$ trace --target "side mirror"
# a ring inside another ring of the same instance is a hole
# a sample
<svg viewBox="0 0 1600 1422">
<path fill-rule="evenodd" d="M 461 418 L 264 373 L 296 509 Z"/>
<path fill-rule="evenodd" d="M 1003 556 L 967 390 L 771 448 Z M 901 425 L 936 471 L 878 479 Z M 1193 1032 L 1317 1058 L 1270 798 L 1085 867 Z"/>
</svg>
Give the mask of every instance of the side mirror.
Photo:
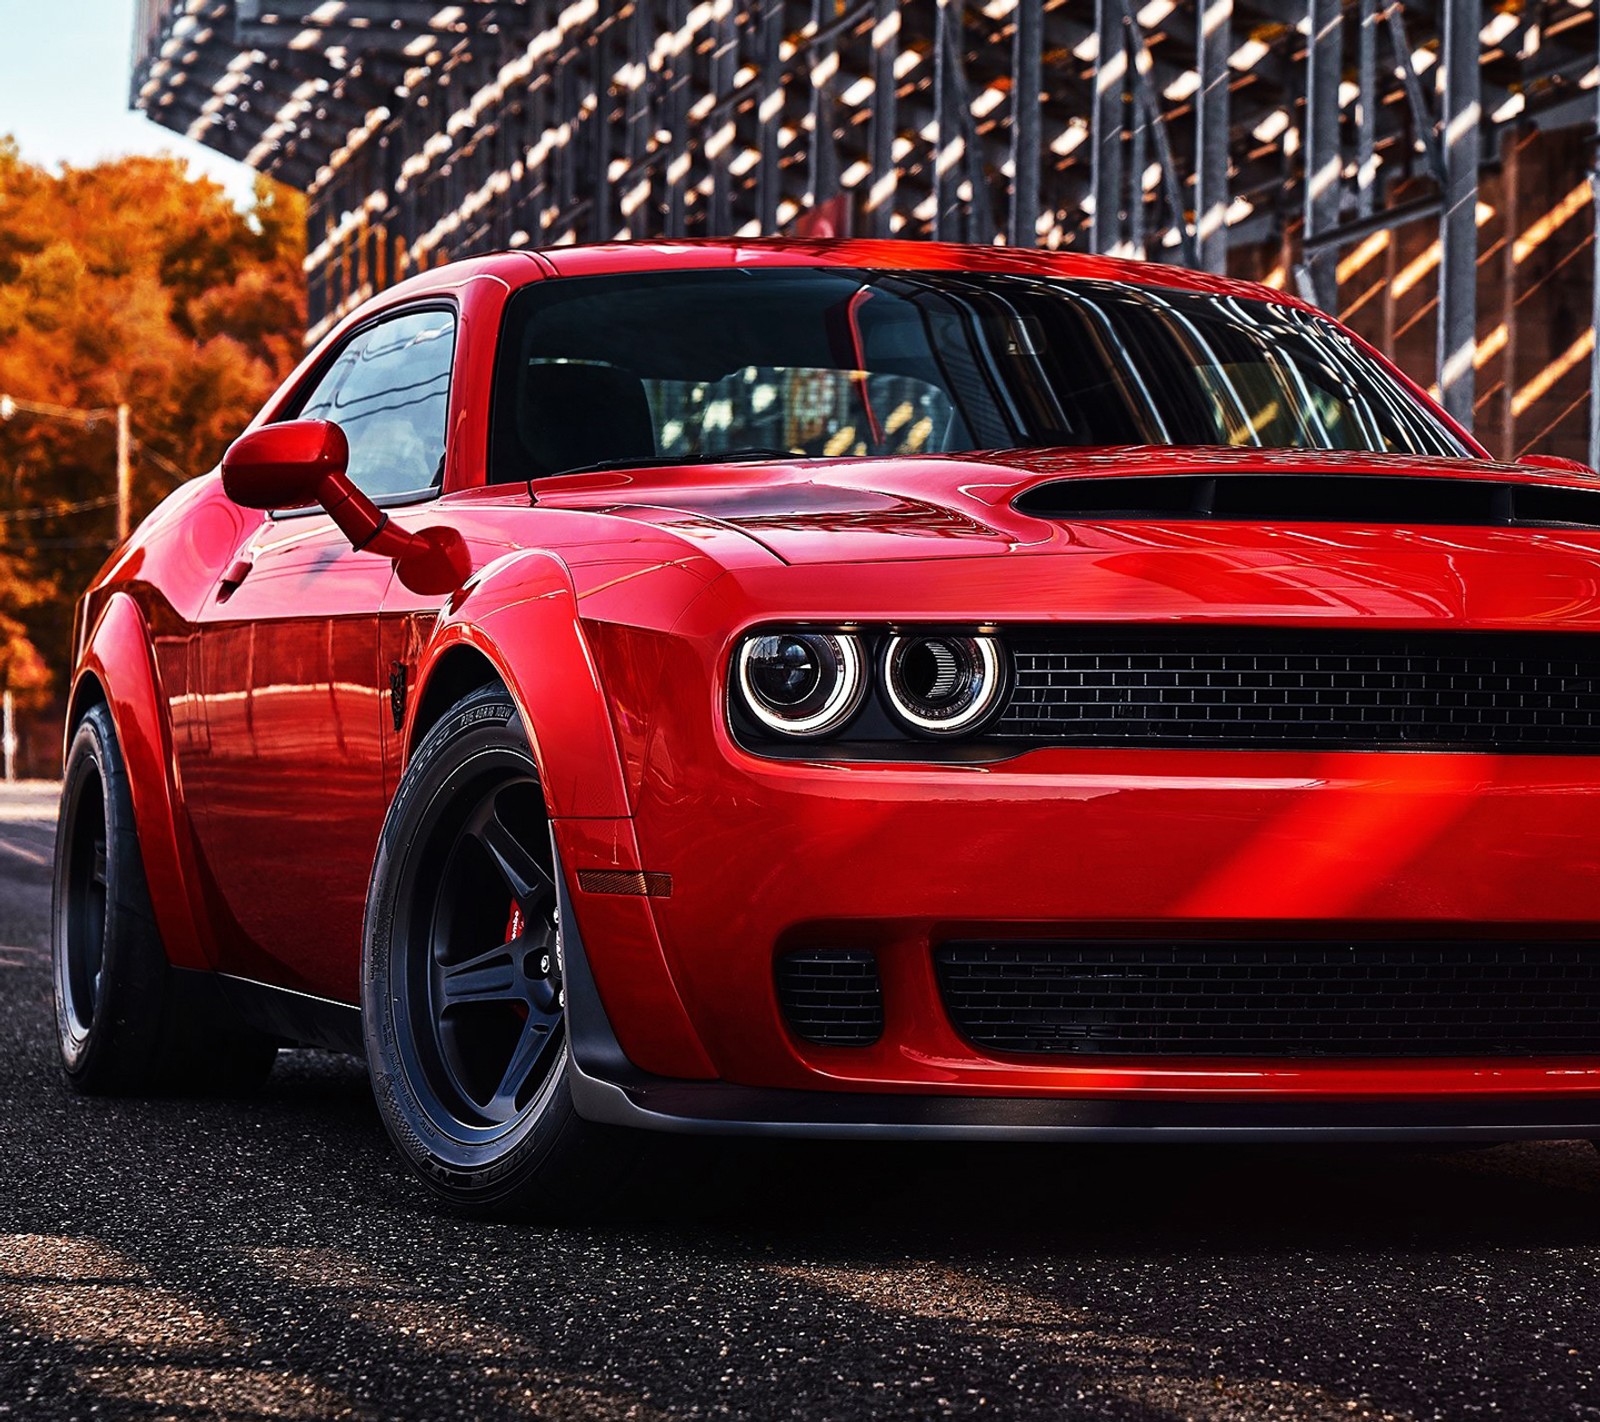
<svg viewBox="0 0 1600 1422">
<path fill-rule="evenodd" d="M 320 505 L 356 549 L 391 558 L 403 586 L 422 595 L 444 595 L 460 589 L 472 571 L 466 543 L 455 529 L 437 526 L 413 533 L 397 527 L 348 477 L 349 446 L 339 425 L 321 420 L 298 420 L 262 426 L 243 435 L 230 446 L 222 459 L 222 483 L 229 498 L 243 507 L 268 510 Z"/>
<path fill-rule="evenodd" d="M 1517 461 L 1521 466 L 1595 478 L 1598 477 L 1596 470 L 1581 462 L 1561 456 L 1545 454 L 1528 454 L 1520 457 Z"/>
</svg>

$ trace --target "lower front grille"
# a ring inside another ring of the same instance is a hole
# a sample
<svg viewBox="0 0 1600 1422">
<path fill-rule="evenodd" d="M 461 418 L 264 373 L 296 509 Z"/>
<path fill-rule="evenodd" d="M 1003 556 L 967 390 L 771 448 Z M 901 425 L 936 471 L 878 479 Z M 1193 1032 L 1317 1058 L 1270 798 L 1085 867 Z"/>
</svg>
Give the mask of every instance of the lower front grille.
<svg viewBox="0 0 1600 1422">
<path fill-rule="evenodd" d="M 1221 1057 L 1472 1057 L 1600 1054 L 1600 944 L 1208 942 L 1075 941 L 950 943 L 934 949 L 937 976 L 947 1011 L 956 1028 L 976 1046 L 997 1053 Z"/>
<path fill-rule="evenodd" d="M 991 734 L 1034 744 L 1143 745 L 1272 748 L 1379 748 L 1497 752 L 1600 753 L 1600 640 L 1589 634 L 1437 632 L 1407 633 L 1362 629 L 1189 628 L 1176 630 L 1098 627 L 1021 633 L 1010 639 L 1015 671 L 1011 698 Z"/>
<path fill-rule="evenodd" d="M 776 975 L 780 1005 L 793 1032 L 804 1040 L 824 1045 L 863 1046 L 877 1042 L 883 1031 L 882 993 L 875 959 L 869 952 L 845 950 L 817 950 L 785 954 L 777 960 Z"/>
</svg>

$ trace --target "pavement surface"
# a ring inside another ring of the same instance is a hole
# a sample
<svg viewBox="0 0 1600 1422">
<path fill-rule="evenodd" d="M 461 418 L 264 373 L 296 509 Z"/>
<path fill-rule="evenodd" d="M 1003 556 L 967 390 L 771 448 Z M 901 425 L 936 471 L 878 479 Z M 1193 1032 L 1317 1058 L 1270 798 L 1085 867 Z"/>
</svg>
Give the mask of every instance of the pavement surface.
<svg viewBox="0 0 1600 1422">
<path fill-rule="evenodd" d="M 308 1052 L 284 1053 L 266 1090 L 250 1100 L 91 1101 L 68 1093 L 54 1059 L 47 949 L 54 786 L 0 787 L 0 1418 L 755 1418 L 960 1417 L 1108 1419 L 1600 1418 L 1600 1156 L 1581 1142 L 1433 1152 L 1357 1149 L 763 1147 L 727 1152 L 698 1208 L 653 1221 L 559 1228 L 482 1226 L 441 1215 L 392 1159 L 358 1062 Z"/>
</svg>

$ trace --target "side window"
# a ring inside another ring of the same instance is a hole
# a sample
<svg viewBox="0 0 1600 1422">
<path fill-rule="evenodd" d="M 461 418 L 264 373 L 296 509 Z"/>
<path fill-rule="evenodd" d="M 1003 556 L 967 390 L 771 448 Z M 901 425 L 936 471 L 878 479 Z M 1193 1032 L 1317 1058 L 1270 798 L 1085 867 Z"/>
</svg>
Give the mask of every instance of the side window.
<svg viewBox="0 0 1600 1422">
<path fill-rule="evenodd" d="M 455 317 L 447 310 L 409 312 L 379 323 L 354 337 L 319 381 L 298 413 L 300 418 L 331 420 L 342 427 L 350 446 L 349 473 L 354 483 L 370 497 L 420 492 L 437 486 L 442 475 L 446 442 L 448 397 L 455 340 Z"/>
</svg>

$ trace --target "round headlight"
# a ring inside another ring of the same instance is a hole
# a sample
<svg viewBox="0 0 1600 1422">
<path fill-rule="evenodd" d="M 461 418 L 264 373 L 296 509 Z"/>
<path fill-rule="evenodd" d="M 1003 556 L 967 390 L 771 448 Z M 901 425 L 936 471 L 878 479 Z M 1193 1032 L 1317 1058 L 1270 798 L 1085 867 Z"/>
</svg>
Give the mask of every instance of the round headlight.
<svg viewBox="0 0 1600 1422">
<path fill-rule="evenodd" d="M 859 642 L 851 635 L 798 630 L 756 634 L 743 641 L 736 658 L 737 681 L 747 710 L 767 729 L 789 736 L 822 736 L 839 729 L 859 708 L 865 685 Z"/>
<path fill-rule="evenodd" d="M 891 637 L 884 650 L 884 683 L 893 711 L 910 727 L 927 735 L 942 736 L 970 732 L 983 723 L 1000 705 L 1006 679 L 1003 648 L 994 637 L 927 634 Z"/>
</svg>

